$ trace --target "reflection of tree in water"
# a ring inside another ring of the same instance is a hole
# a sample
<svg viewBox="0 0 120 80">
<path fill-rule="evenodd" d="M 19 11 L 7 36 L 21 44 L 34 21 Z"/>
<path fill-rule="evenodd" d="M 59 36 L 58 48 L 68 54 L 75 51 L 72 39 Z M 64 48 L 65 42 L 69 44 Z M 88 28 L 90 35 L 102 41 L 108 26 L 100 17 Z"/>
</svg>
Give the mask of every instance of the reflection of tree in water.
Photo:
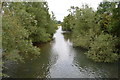
<svg viewBox="0 0 120 80">
<path fill-rule="evenodd" d="M 49 43 L 44 44 L 46 45 L 39 46 L 41 49 L 41 53 L 40 57 L 36 58 L 37 59 L 30 60 L 30 58 L 27 58 L 24 63 L 20 62 L 16 63 L 11 62 L 7 62 L 6 65 L 8 69 L 5 70 L 6 75 L 7 74 L 12 78 L 45 78 L 47 75 L 49 71 L 50 64 L 48 63 L 50 63 L 49 60 L 50 60 L 49 53 L 51 49 L 49 48 L 51 48 Z"/>
<path fill-rule="evenodd" d="M 65 33 L 63 33 L 64 37 L 64 38 L 66 41 L 69 40 L 71 41 L 72 37 L 72 34 L 69 32 Z"/>
<path fill-rule="evenodd" d="M 117 63 L 109 64 L 111 63 L 97 63 L 93 61 L 90 59 L 86 58 L 85 54 L 83 54 L 87 51 L 86 50 L 78 48 L 74 48 L 77 54 L 76 55 L 74 59 L 74 60 L 73 64 L 74 62 L 76 66 L 79 67 L 80 71 L 85 72 L 83 73 L 88 73 L 90 77 L 90 75 L 95 75 L 95 77 L 99 76 L 97 77 L 108 78 L 106 77 L 111 78 L 117 78 L 118 76 L 118 72 L 117 74 L 118 68 Z"/>
</svg>

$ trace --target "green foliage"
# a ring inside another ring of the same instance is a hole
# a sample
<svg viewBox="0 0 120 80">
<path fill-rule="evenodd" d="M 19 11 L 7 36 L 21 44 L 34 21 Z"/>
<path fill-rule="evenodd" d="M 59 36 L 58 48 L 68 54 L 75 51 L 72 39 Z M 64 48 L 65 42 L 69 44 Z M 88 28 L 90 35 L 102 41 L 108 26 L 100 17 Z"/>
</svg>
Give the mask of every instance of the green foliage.
<svg viewBox="0 0 120 80">
<path fill-rule="evenodd" d="M 37 28 L 36 32 L 35 32 L 32 34 L 30 36 L 33 42 L 42 42 L 40 41 L 45 42 L 46 42 L 50 40 L 50 34 L 46 33 L 46 30 L 43 28 Z"/>
<path fill-rule="evenodd" d="M 22 59 L 22 56 L 25 56 L 22 54 L 29 54 L 27 53 L 31 54 L 29 53 L 34 54 L 38 54 L 39 56 L 39 52 L 40 53 L 38 48 L 35 48 L 29 40 L 26 40 L 27 37 L 28 39 L 28 35 L 29 35 L 27 31 L 27 30 L 22 27 L 21 26 L 18 22 L 18 19 L 14 18 L 15 17 L 11 17 L 8 15 L 9 16 L 4 15 L 3 18 L 3 23 L 2 28 L 3 26 L 3 32 L 2 37 L 3 35 L 3 42 L 2 42 L 4 53 L 3 51 L 3 56 L 5 56 L 5 59 L 14 60 L 18 59 Z"/>
<path fill-rule="evenodd" d="M 117 7 L 112 9 L 113 15 L 111 16 L 111 20 L 109 24 L 110 24 L 108 28 L 108 30 L 112 35 L 116 35 L 116 36 L 120 37 L 120 26 L 119 28 L 120 24 L 120 2 L 118 3 L 116 3 L 116 5 Z"/>
<path fill-rule="evenodd" d="M 101 2 L 98 8 L 97 13 L 100 26 L 101 30 L 103 30 L 103 31 L 111 34 L 119 37 L 120 35 L 120 26 L 119 28 L 120 22 L 119 24 L 120 20 L 120 2 L 110 2 L 106 1 L 108 2 Z"/>
<path fill-rule="evenodd" d="M 85 5 L 84 4 L 82 8 L 75 7 L 77 8 L 72 7 L 72 11 L 70 10 L 71 13 L 66 17 L 65 16 L 64 21 L 62 25 L 64 30 L 71 31 L 72 31 L 72 36 L 73 46 L 82 47 L 88 49 L 88 52 L 85 53 L 89 58 L 97 62 L 113 62 L 117 60 L 118 60 L 120 51 L 120 32 L 120 26 L 119 28 L 120 22 L 120 16 L 119 12 L 120 8 L 120 2 L 101 2 L 99 6 L 97 11 L 93 11 L 89 6 Z M 73 21 L 75 25 L 71 25 Z M 75 20 L 70 20 L 73 18 Z M 69 17 L 72 16 L 72 18 Z M 72 26 L 71 30 L 70 28 Z"/>
<path fill-rule="evenodd" d="M 62 25 L 62 29 L 65 31 L 72 31 L 74 25 L 75 25 L 74 21 L 74 17 L 73 16 L 69 14 L 69 15 L 65 17 L 63 22 Z"/>
<path fill-rule="evenodd" d="M 117 44 L 117 39 L 111 35 L 107 34 L 102 34 L 98 36 L 95 40 L 95 41 L 90 44 L 90 48 L 91 47 L 87 53 L 85 53 L 88 57 L 97 62 L 112 62 L 118 60 L 118 54 L 116 53 L 117 51 L 115 48 L 116 42 Z"/>
<path fill-rule="evenodd" d="M 3 16 L 3 25 L 2 23 L 3 31 L 3 35 L 2 33 L 3 39 L 3 43 L 2 41 L 3 47 L 3 55 L 4 59 L 8 60 L 12 60 L 16 61 L 17 60 L 21 60 L 26 57 L 30 56 L 33 57 L 35 55 L 39 55 L 40 53 L 40 49 L 34 46 L 33 47 L 33 42 L 46 42 L 51 40 L 52 36 L 55 31 L 56 28 L 55 19 L 51 18 L 51 16 L 48 11 L 49 10 L 48 6 L 46 2 L 12 2 L 3 2 L 3 5 L 2 3 L 4 13 Z M 52 15 L 54 16 L 53 13 Z"/>
<path fill-rule="evenodd" d="M 92 41 L 94 41 L 94 39 L 99 33 L 99 28 L 95 26 L 96 22 L 95 24 L 95 12 L 91 9 L 93 8 L 89 8 L 87 5 L 84 7 L 76 10 L 76 16 L 75 14 L 76 22 L 73 31 L 73 42 L 74 46 L 79 46 L 89 49 L 90 46 L 89 46 Z"/>
</svg>

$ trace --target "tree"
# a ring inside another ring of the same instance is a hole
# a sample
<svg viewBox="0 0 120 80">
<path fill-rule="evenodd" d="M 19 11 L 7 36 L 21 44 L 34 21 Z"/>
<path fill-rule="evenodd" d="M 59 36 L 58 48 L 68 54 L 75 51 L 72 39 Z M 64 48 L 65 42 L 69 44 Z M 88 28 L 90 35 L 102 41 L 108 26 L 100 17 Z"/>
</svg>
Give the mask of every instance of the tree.
<svg viewBox="0 0 120 80">
<path fill-rule="evenodd" d="M 2 23 L 3 31 L 3 43 L 2 41 L 3 47 L 3 51 L 4 59 L 12 60 L 22 59 L 28 56 L 39 55 L 40 53 L 40 49 L 35 46 L 33 46 L 33 42 L 46 42 L 50 40 L 51 40 L 52 36 L 55 31 L 55 25 L 54 20 L 52 20 L 48 11 L 49 8 L 48 7 L 46 2 L 37 2 L 39 3 L 33 2 L 5 2 L 2 4 L 4 13 L 3 16 L 3 25 Z"/>
<path fill-rule="evenodd" d="M 76 7 L 76 9 L 73 15 L 72 11 L 68 10 L 72 13 L 65 17 L 63 23 L 62 23 L 64 31 L 65 30 L 71 30 L 72 32 L 72 36 L 73 46 L 76 47 L 80 47 L 84 48 L 88 50 L 85 54 L 91 59 L 94 61 L 99 62 L 113 62 L 118 60 L 119 56 L 120 49 L 119 51 L 120 46 L 119 41 L 120 43 L 119 37 L 120 33 L 119 35 L 120 30 L 118 26 L 119 26 L 120 18 L 119 20 L 120 1 L 119 3 L 115 2 L 101 2 L 99 6 L 97 11 L 93 11 L 92 8 L 87 5 L 83 5 L 82 8 L 80 8 Z M 75 25 L 71 25 L 73 21 L 75 22 Z M 73 20 L 71 20 L 71 16 L 72 16 L 74 20 Z M 73 6 L 72 9 L 75 9 Z M 72 28 L 70 27 L 72 26 Z"/>
</svg>

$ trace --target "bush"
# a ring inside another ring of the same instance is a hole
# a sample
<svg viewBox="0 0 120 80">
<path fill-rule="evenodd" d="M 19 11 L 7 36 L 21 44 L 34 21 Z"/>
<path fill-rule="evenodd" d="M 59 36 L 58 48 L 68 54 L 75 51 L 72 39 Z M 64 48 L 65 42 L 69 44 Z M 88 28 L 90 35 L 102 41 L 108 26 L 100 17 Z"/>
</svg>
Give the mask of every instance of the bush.
<svg viewBox="0 0 120 80">
<path fill-rule="evenodd" d="M 96 38 L 94 42 L 90 44 L 90 48 L 91 47 L 89 51 L 86 53 L 85 53 L 88 57 L 97 62 L 112 62 L 117 60 L 118 58 L 118 53 L 117 55 L 115 47 L 117 40 L 117 39 L 111 35 L 107 34 L 102 34 L 97 37 L 99 38 Z"/>
<path fill-rule="evenodd" d="M 21 26 L 18 22 L 18 21 L 19 20 L 14 17 L 12 17 L 4 15 L 3 18 L 2 30 L 3 29 L 2 35 L 3 41 L 2 39 L 3 51 L 3 55 L 4 59 L 11 60 L 18 60 L 16 59 L 22 60 L 23 56 L 25 57 L 26 53 L 28 56 L 28 54 L 32 55 L 30 54 L 38 55 L 40 54 L 39 50 L 40 49 L 33 46 L 31 41 L 29 40 L 27 40 L 27 39 L 29 35 L 27 30 L 22 27 Z"/>
</svg>

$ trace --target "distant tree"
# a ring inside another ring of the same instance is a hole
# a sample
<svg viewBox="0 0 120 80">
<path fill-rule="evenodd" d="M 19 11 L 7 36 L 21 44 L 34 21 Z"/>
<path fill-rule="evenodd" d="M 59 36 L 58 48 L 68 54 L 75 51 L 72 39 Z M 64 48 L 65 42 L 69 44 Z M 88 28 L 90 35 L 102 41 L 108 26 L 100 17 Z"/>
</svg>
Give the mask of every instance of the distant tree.
<svg viewBox="0 0 120 80">
<path fill-rule="evenodd" d="M 61 21 L 57 21 L 58 24 L 61 24 Z"/>
</svg>

